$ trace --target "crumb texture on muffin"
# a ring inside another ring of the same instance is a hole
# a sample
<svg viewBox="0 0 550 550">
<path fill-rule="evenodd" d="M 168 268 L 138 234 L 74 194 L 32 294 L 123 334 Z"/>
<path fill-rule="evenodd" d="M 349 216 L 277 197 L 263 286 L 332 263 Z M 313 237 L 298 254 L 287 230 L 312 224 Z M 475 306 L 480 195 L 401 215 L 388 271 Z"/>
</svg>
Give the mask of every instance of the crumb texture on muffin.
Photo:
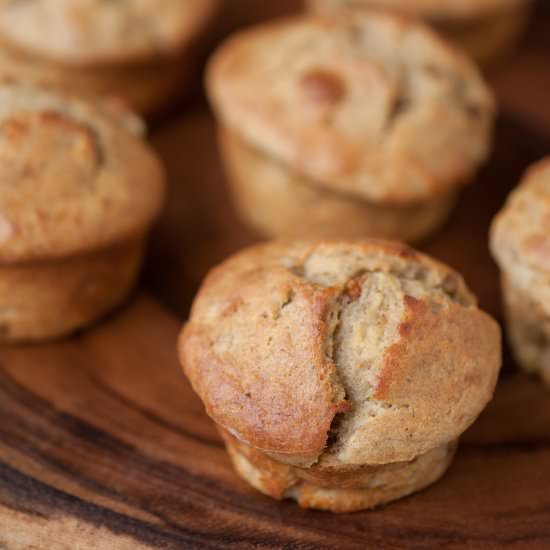
<svg viewBox="0 0 550 550">
<path fill-rule="evenodd" d="M 504 207 L 495 218 L 491 231 L 491 249 L 500 266 L 506 273 L 512 283 L 529 294 L 536 294 L 536 301 L 540 303 L 543 310 L 550 316 L 550 157 L 532 166 L 527 172 L 521 183 L 510 195 Z"/>
<path fill-rule="evenodd" d="M 0 261 L 6 263 L 61 257 L 107 246 L 142 234 L 159 214 L 163 199 L 164 179 L 161 164 L 144 142 L 106 112 L 85 103 L 16 84 L 3 84 L 0 89 Z"/>
<path fill-rule="evenodd" d="M 118 59 L 138 59 L 144 57 L 172 54 L 184 45 L 203 25 L 213 8 L 215 0 L 118 0 L 114 1 L 98 0 L 27 0 L 23 1 L 1 0 L 0 5 L 0 37 L 13 45 L 58 61 L 81 63 L 111 61 Z"/>
<path fill-rule="evenodd" d="M 531 372 L 539 372 L 547 382 L 550 382 L 550 156 L 530 168 L 517 188 L 513 190 L 503 208 L 494 219 L 491 229 L 491 250 L 502 271 L 503 291 L 508 333 L 516 358 L 522 367 Z"/>
<path fill-rule="evenodd" d="M 430 29 L 419 23 L 380 12 L 326 17 L 301 17 L 263 25 L 240 33 L 230 39 L 212 59 L 208 76 L 209 93 L 222 122 L 250 145 L 319 185 L 373 202 L 406 203 L 421 201 L 449 192 L 471 177 L 488 153 L 494 112 L 493 97 L 473 63 L 437 37 Z"/>
<path fill-rule="evenodd" d="M 378 465 L 412 460 L 455 439 L 472 423 L 492 395 L 500 364 L 500 332 L 496 323 L 476 307 L 475 300 L 459 275 L 446 267 L 400 244 L 372 240 L 360 242 L 280 243 L 258 246 L 235 256 L 211 272 L 198 295 L 180 341 L 180 355 L 186 373 L 214 421 L 243 443 L 259 450 L 279 463 L 337 469 L 354 465 Z"/>
</svg>

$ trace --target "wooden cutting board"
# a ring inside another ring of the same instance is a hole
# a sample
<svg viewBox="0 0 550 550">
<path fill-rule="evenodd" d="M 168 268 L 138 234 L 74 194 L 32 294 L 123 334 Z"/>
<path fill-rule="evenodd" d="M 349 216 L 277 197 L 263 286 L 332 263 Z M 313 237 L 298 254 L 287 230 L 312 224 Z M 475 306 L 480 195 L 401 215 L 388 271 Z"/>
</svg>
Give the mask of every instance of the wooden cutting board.
<svg viewBox="0 0 550 550">
<path fill-rule="evenodd" d="M 423 492 L 375 511 L 341 516 L 301 510 L 292 502 L 274 502 L 251 489 L 234 474 L 217 433 L 179 369 L 175 348 L 177 335 L 199 281 L 209 267 L 257 238 L 239 223 L 231 207 L 216 149 L 214 123 L 201 102 L 190 111 L 173 114 L 154 130 L 152 140 L 166 161 L 172 182 L 167 210 L 154 236 L 143 285 L 126 306 L 98 326 L 71 339 L 46 345 L 0 347 L 0 548 L 10 550 L 236 548 L 339 549 L 370 548 L 550 548 L 550 391 L 533 379 L 518 373 L 508 354 L 495 399 L 463 439 L 455 461 L 443 480 Z M 504 106 L 497 130 L 495 153 L 473 187 L 464 192 L 460 205 L 443 232 L 422 248 L 460 270 L 479 297 L 483 308 L 500 317 L 498 275 L 486 247 L 488 222 L 528 164 L 550 151 L 550 103 L 546 104 L 550 86 L 550 10 L 542 6 L 523 49 L 490 75 Z"/>
</svg>

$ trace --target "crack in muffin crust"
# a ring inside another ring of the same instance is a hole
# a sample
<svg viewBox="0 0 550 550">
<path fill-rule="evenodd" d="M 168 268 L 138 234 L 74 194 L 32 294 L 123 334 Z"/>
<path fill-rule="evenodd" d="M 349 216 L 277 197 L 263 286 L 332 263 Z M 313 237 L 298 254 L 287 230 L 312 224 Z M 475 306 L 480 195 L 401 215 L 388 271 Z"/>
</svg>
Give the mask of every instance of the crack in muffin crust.
<svg viewBox="0 0 550 550">
<path fill-rule="evenodd" d="M 253 247 L 227 260 L 208 275 L 193 305 L 190 319 L 180 336 L 179 351 L 183 369 L 220 431 L 237 471 L 256 488 L 276 498 L 294 497 L 301 505 L 345 512 L 371 507 L 405 495 L 435 482 L 444 472 L 452 458 L 458 437 L 474 420 L 492 395 L 500 364 L 500 332 L 497 324 L 476 307 L 476 302 L 457 273 L 403 245 L 381 241 L 276 242 Z"/>
<path fill-rule="evenodd" d="M 473 360 L 466 351 L 464 372 L 444 374 L 431 369 L 422 375 L 420 364 L 408 383 L 407 364 L 400 357 L 408 353 L 399 346 L 413 338 L 426 339 L 425 326 L 443 336 L 451 354 L 460 353 L 455 342 L 447 336 L 447 331 L 461 330 L 467 319 L 493 332 L 497 327 L 475 307 L 475 301 L 458 275 L 403 246 L 373 241 L 366 245 L 342 243 L 289 245 L 287 254 L 283 244 L 254 248 L 252 253 L 238 255 L 210 274 L 194 305 L 191 320 L 184 331 L 179 348 L 186 371 L 198 393 L 206 399 L 207 409 L 214 419 L 237 438 L 249 443 L 258 438 L 254 445 L 279 461 L 311 465 L 320 458 L 333 461 L 359 464 L 408 460 L 444 442 L 439 429 L 407 426 L 412 414 L 426 415 L 427 426 L 434 421 L 421 403 L 412 404 L 399 388 L 404 384 L 421 385 L 419 376 L 427 376 L 446 384 L 468 385 L 482 374 L 484 354 Z M 462 414 L 462 396 L 447 403 L 449 428 L 455 420 L 458 426 L 470 423 L 473 414 Z M 442 361 L 442 370 L 455 368 L 441 354 L 426 347 L 418 360 Z M 395 422 L 395 442 L 378 431 L 380 420 Z M 476 390 L 484 395 L 496 379 L 492 376 Z M 428 401 L 441 399 L 429 390 L 416 389 Z M 464 338 L 479 341 L 473 330 L 465 329 Z M 363 443 L 348 442 L 350 432 Z M 497 353 L 492 340 L 486 354 Z M 381 438 L 378 450 L 372 448 L 374 439 Z M 373 425 L 375 432 L 365 438 L 363 431 L 369 432 Z M 240 289 L 230 281 L 238 277 Z M 332 423 L 338 414 L 338 430 Z M 250 325 L 249 318 L 257 318 L 256 324 Z M 309 396 L 301 401 L 302 390 Z M 264 411 L 262 402 L 271 403 Z M 304 415 L 310 419 L 303 425 Z"/>
</svg>

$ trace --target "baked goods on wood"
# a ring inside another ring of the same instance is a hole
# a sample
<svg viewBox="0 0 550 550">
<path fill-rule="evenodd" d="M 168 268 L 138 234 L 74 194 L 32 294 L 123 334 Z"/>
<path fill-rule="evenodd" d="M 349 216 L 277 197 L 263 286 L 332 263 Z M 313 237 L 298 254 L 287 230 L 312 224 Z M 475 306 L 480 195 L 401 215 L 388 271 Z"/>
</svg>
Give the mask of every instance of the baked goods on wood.
<svg viewBox="0 0 550 550">
<path fill-rule="evenodd" d="M 210 98 L 220 123 L 222 150 L 237 205 L 244 218 L 264 235 L 292 237 L 322 236 L 355 237 L 368 235 L 416 242 L 434 232 L 445 220 L 462 185 L 470 181 L 489 153 L 495 107 L 492 95 L 473 64 L 424 25 L 395 16 L 376 13 L 330 17 L 301 17 L 269 23 L 237 34 L 222 46 L 210 63 L 207 80 Z"/>
<path fill-rule="evenodd" d="M 491 233 L 491 246 L 493 254 L 502 271 L 502 283 L 509 337 L 518 362 L 528 371 L 540 373 L 545 381 L 550 384 L 550 158 L 546 158 L 529 169 L 520 185 L 512 192 L 505 205 L 493 222 Z"/>
<path fill-rule="evenodd" d="M 414 492 L 436 481 L 450 464 L 459 436 L 475 420 L 492 396 L 500 365 L 500 329 L 494 320 L 480 310 L 458 273 L 400 244 L 369 240 L 284 243 L 277 242 L 248 249 L 227 260 L 209 273 L 193 305 L 191 316 L 181 335 L 179 347 L 183 369 L 222 433 L 237 471 L 257 489 L 276 498 L 294 497 L 302 506 L 344 512 L 373 507 Z"/>
<path fill-rule="evenodd" d="M 0 340 L 38 340 L 65 335 L 92 322 L 122 301 L 132 287 L 141 266 L 148 230 L 160 212 L 164 193 L 164 174 L 159 159 L 143 140 L 131 132 L 124 120 L 89 104 L 19 84 L 0 84 L 0 271 Z"/>
</svg>

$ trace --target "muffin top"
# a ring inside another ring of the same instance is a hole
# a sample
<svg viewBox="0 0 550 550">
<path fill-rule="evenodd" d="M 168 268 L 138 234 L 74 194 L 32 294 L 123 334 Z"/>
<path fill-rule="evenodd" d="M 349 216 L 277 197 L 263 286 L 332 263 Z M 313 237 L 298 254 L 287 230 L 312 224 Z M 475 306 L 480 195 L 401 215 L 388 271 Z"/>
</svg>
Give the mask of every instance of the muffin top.
<svg viewBox="0 0 550 550">
<path fill-rule="evenodd" d="M 425 200 L 467 181 L 488 153 L 494 110 L 493 98 L 474 65 L 422 24 L 395 15 L 362 12 L 328 17 L 307 16 L 266 24 L 236 35 L 227 42 L 214 57 L 209 69 L 208 86 L 213 104 L 224 124 L 253 146 L 318 184 L 372 201 L 400 203 Z"/>
<path fill-rule="evenodd" d="M 195 301 L 189 321 L 181 334 L 179 348 L 183 368 L 213 420 L 240 440 L 286 463 L 306 465 L 317 461 L 331 467 L 362 464 L 379 464 L 408 460 L 456 438 L 471 424 L 492 395 L 500 364 L 500 335 L 498 325 L 479 309 L 459 274 L 401 244 L 369 240 L 360 242 L 344 241 L 287 243 L 279 242 L 253 247 L 225 261 L 208 275 Z"/>
<path fill-rule="evenodd" d="M 491 231 L 491 247 L 494 255 L 501 267 L 507 271 L 518 275 L 517 279 L 525 279 L 525 267 L 532 274 L 536 274 L 540 280 L 544 280 L 550 289 L 550 156 L 530 167 L 519 186 L 511 193 L 505 205 L 494 220 Z"/>
<path fill-rule="evenodd" d="M 332 11 L 343 8 L 379 8 L 395 10 L 405 13 L 430 19 L 467 19 L 474 17 L 497 14 L 511 9 L 517 6 L 528 4 L 531 0 L 307 0 L 308 5 L 313 9 L 323 11 Z"/>
<path fill-rule="evenodd" d="M 67 64 L 89 64 L 133 60 L 157 56 L 171 55 L 180 50 L 204 25 L 218 0 L 28 0 L 22 1 L 0 0 L 0 38 L 27 51 Z"/>
<path fill-rule="evenodd" d="M 125 121 L 89 104 L 17 84 L 0 84 L 0 262 L 13 262 L 64 256 L 98 248 L 143 232 L 157 216 L 162 205 L 164 190 L 164 175 L 159 159 L 143 140 L 130 132 Z"/>
</svg>

